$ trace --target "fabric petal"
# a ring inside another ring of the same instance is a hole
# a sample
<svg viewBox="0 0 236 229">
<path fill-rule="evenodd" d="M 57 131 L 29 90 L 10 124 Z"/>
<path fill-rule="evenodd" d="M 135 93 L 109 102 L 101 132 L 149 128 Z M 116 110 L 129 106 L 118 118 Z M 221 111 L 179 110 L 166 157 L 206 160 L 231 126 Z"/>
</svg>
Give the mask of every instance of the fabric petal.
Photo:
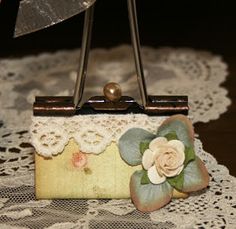
<svg viewBox="0 0 236 229">
<path fill-rule="evenodd" d="M 132 175 L 130 183 L 130 190 L 131 198 L 134 204 L 137 209 L 143 212 L 150 212 L 158 209 L 164 206 L 169 203 L 172 197 L 173 189 L 169 183 L 167 182 L 161 183 L 163 184 L 155 185 L 150 183 L 146 185 L 142 185 L 141 182 L 144 172 L 144 170 L 140 170 L 142 171 L 137 171 Z"/>
<path fill-rule="evenodd" d="M 121 158 L 128 164 L 132 166 L 138 165 L 142 163 L 142 155 L 140 152 L 140 142 L 154 139 L 155 135 L 143 129 L 139 128 L 133 128 L 131 129 L 130 129 L 126 132 L 120 137 L 118 145 Z"/>
<path fill-rule="evenodd" d="M 160 176 L 156 169 L 156 166 L 155 165 L 153 166 L 152 167 L 148 169 L 148 177 L 151 182 L 151 183 L 155 184 L 159 184 L 163 183 L 166 179 L 166 177 L 164 176 Z"/>
<path fill-rule="evenodd" d="M 151 151 L 156 151 L 157 148 L 161 145 L 163 145 L 167 143 L 168 142 L 166 138 L 164 137 L 158 137 L 154 139 L 150 142 L 149 147 L 149 149 L 153 150 Z"/>
<path fill-rule="evenodd" d="M 193 147 L 194 139 L 194 133 L 193 126 L 190 120 L 184 115 L 174 115 L 167 119 L 166 119 L 158 129 L 157 134 L 159 136 L 164 136 L 171 132 L 175 132 L 177 135 L 178 139 L 182 142 L 183 142 L 186 147 Z"/>
<path fill-rule="evenodd" d="M 154 158 L 155 154 L 149 149 L 145 150 L 145 151 L 142 158 L 142 164 L 144 168 L 144 169 L 148 170 L 153 164 L 154 162 Z"/>
<path fill-rule="evenodd" d="M 209 184 L 209 175 L 207 170 L 204 164 L 201 160 L 200 158 L 196 157 L 196 159 L 188 164 L 184 170 L 184 180 L 183 189 L 180 191 L 187 192 L 191 192 L 200 190 L 207 187 Z"/>
</svg>

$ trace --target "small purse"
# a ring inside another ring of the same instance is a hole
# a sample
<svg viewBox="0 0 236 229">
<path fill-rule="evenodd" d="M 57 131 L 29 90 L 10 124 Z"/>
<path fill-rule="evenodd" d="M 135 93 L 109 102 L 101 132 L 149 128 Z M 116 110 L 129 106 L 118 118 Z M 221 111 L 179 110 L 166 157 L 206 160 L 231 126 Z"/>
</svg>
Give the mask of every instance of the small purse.
<svg viewBox="0 0 236 229">
<path fill-rule="evenodd" d="M 118 83 L 109 82 L 103 87 L 104 96 L 94 96 L 84 103 L 81 102 L 84 88 L 89 51 L 94 5 L 87 9 L 85 13 L 84 28 L 79 67 L 74 96 L 62 97 L 36 97 L 33 109 L 35 114 L 32 118 L 31 135 L 32 143 L 36 150 L 35 157 L 35 187 L 37 199 L 98 198 L 131 198 L 138 209 L 142 211 L 151 211 L 159 208 L 168 203 L 173 195 L 178 193 L 180 197 L 186 197 L 186 192 L 195 190 L 205 187 L 209 179 L 206 170 L 199 174 L 203 182 L 193 190 L 187 185 L 181 181 L 182 171 L 189 162 L 194 160 L 193 152 L 193 131 L 190 123 L 186 116 L 188 112 L 188 102 L 187 96 L 165 96 L 147 95 L 141 57 L 136 12 L 135 0 L 128 0 L 128 5 L 131 33 L 137 76 L 137 81 L 139 86 L 142 104 L 138 104 L 133 98 L 122 95 L 122 90 Z M 158 170 L 163 160 L 169 156 L 168 161 L 172 160 L 172 152 L 174 156 L 176 151 L 182 151 L 178 155 L 180 163 L 176 168 L 158 172 L 153 171 L 154 166 Z M 156 152 L 152 151 L 154 145 L 162 149 L 166 147 L 168 154 L 164 155 L 160 162 L 155 158 Z M 157 200 L 157 193 L 161 193 L 165 190 L 164 197 Z"/>
</svg>

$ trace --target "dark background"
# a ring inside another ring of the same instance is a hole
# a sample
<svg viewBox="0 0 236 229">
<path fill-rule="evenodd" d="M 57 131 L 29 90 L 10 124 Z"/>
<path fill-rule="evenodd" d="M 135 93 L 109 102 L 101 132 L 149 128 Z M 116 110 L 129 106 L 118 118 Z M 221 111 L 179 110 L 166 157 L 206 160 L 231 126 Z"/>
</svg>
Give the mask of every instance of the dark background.
<svg viewBox="0 0 236 229">
<path fill-rule="evenodd" d="M 163 0 L 137 0 L 138 14 L 142 45 L 158 47 L 162 46 L 183 47 L 189 47 L 197 49 L 206 50 L 221 55 L 229 67 L 229 75 L 226 82 L 222 85 L 228 89 L 232 104 L 227 112 L 221 116 L 218 120 L 207 123 L 199 123 L 194 126 L 204 144 L 204 149 L 215 156 L 219 162 L 225 165 L 229 168 L 231 174 L 236 176 L 236 105 L 235 101 L 236 95 L 236 9 L 232 1 L 226 0 L 185 1 Z M 4 0 L 0 6 L 0 57 L 13 57 L 39 53 L 45 51 L 55 51 L 59 49 L 72 49 L 80 46 L 83 20 L 83 15 L 78 15 L 68 20 L 47 29 L 25 36 L 13 39 L 14 26 L 18 5 L 18 1 L 14 0 Z M 97 0 L 93 36 L 92 47 L 109 47 L 125 43 L 130 43 L 126 0 Z"/>
<path fill-rule="evenodd" d="M 156 0 L 137 0 L 139 22 L 141 37 L 141 41 L 143 45 L 161 46 L 184 46 L 209 50 L 216 53 L 234 55 L 234 50 L 236 50 L 236 7 L 233 6 L 233 1 L 221 0 L 190 1 Z M 14 30 L 14 25 L 18 7 L 18 0 L 3 0 L 0 10 L 0 55 L 4 56 L 24 54 L 46 50 L 52 51 L 63 48 L 65 49 L 79 47 L 80 45 L 83 20 L 83 14 L 79 15 L 47 29 L 15 39 L 12 38 Z M 93 36 L 92 47 L 104 46 L 108 47 L 123 43 L 130 43 L 126 0 L 97 0 Z"/>
</svg>

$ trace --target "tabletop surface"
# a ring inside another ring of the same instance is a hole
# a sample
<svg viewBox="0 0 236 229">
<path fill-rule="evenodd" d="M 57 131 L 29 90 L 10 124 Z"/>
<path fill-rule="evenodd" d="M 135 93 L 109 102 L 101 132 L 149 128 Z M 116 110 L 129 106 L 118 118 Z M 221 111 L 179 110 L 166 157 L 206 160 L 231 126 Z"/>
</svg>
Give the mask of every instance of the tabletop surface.
<svg viewBox="0 0 236 229">
<path fill-rule="evenodd" d="M 176 4 L 162 3 L 154 0 L 152 4 L 148 5 L 140 1 L 138 5 L 138 12 L 140 16 L 140 28 L 142 44 L 157 47 L 167 46 L 182 47 L 189 47 L 202 50 L 206 50 L 222 56 L 224 61 L 229 65 L 229 75 L 226 81 L 222 86 L 228 90 L 228 95 L 232 102 L 227 112 L 221 115 L 219 119 L 205 123 L 199 123 L 195 124 L 195 129 L 204 145 L 204 149 L 215 157 L 219 163 L 228 167 L 230 174 L 236 176 L 236 155 L 235 151 L 236 147 L 236 89 L 236 32 L 235 28 L 236 22 L 236 16 L 232 12 L 232 8 L 229 2 L 226 5 L 215 1 L 211 4 L 194 3 L 186 5 L 182 3 Z M 54 51 L 63 49 L 79 48 L 81 32 L 78 28 L 82 26 L 82 15 L 75 17 L 52 28 L 16 39 L 11 38 L 14 26 L 14 18 L 16 15 L 17 5 L 17 1 L 3 1 L 0 10 L 0 26 L 1 30 L 0 43 L 0 58 L 15 56 L 19 57 L 47 51 Z M 105 0 L 97 3 L 96 18 L 94 32 L 93 47 L 109 47 L 123 43 L 130 43 L 125 3 L 121 1 L 108 5 L 109 0 Z M 112 21 L 107 22 L 110 16 Z M 9 23 L 5 23 L 8 19 Z M 123 32 L 119 28 L 123 28 Z"/>
</svg>

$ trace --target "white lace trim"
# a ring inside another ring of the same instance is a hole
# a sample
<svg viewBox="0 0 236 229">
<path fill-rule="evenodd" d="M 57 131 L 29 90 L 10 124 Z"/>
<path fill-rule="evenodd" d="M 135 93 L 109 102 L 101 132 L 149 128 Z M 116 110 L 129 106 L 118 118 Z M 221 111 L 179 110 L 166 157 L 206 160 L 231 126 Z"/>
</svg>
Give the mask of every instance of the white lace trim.
<svg viewBox="0 0 236 229">
<path fill-rule="evenodd" d="M 104 151 L 111 142 L 118 142 L 121 135 L 131 128 L 141 128 L 153 133 L 155 133 L 160 125 L 166 117 L 148 116 L 144 114 L 134 114 L 118 115 L 98 114 L 96 115 L 77 115 L 73 117 L 32 117 L 31 134 L 31 141 L 37 152 L 41 155 L 48 157 L 61 153 L 64 149 L 70 139 L 74 139 L 80 147 L 80 150 L 86 153 L 98 154 Z"/>
</svg>

